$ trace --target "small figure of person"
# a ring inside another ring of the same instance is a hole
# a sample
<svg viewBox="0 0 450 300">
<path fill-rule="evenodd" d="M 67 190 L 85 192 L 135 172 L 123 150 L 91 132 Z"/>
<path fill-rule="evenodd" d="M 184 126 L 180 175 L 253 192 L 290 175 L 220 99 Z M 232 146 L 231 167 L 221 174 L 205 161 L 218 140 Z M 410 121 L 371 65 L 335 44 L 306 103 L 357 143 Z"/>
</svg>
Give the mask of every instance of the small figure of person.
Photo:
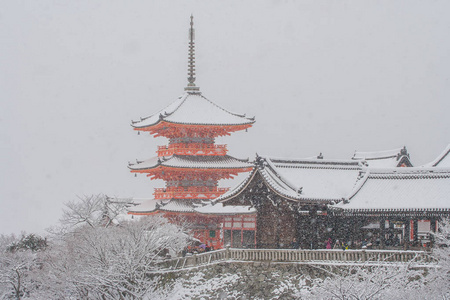
<svg viewBox="0 0 450 300">
<path fill-rule="evenodd" d="M 332 245 L 332 241 L 331 238 L 328 238 L 327 242 L 326 243 L 326 249 L 331 249 L 332 248 L 331 243 Z"/>
<path fill-rule="evenodd" d="M 340 241 L 337 239 L 333 247 L 333 249 L 339 249 L 340 247 Z"/>
<path fill-rule="evenodd" d="M 299 248 L 299 244 L 296 238 L 293 238 L 293 239 L 291 243 L 291 248 L 293 249 L 297 249 Z"/>
<path fill-rule="evenodd" d="M 368 245 L 367 239 L 364 239 L 363 243 L 362 241 L 362 249 L 366 249 L 367 247 L 367 243 Z"/>
</svg>

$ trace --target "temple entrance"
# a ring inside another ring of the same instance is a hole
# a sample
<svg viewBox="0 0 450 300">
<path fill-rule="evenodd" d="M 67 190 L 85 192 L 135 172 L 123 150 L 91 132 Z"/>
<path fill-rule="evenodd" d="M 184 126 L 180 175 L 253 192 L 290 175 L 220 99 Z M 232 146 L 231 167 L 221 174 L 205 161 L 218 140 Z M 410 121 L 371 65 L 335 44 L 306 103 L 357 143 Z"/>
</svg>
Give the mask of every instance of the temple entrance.
<svg viewBox="0 0 450 300">
<path fill-rule="evenodd" d="M 223 245 L 225 246 L 229 245 L 233 248 L 255 248 L 256 244 L 256 216 L 242 215 L 235 216 L 228 216 L 224 218 L 223 229 Z"/>
</svg>

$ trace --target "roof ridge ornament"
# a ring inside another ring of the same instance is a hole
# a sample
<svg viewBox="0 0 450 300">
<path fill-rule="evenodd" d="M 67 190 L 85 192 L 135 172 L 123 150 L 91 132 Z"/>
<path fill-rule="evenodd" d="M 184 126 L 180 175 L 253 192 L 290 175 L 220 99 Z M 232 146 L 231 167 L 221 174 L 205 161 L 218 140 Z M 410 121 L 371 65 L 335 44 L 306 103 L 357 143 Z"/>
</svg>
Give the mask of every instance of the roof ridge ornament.
<svg viewBox="0 0 450 300">
<path fill-rule="evenodd" d="M 194 43 L 195 35 L 195 31 L 193 27 L 193 15 L 190 16 L 191 22 L 190 20 L 189 39 L 189 44 L 188 65 L 188 84 L 186 88 L 185 86 L 185 91 L 192 92 L 198 92 L 200 87 L 196 87 L 195 83 L 195 41 Z"/>
</svg>

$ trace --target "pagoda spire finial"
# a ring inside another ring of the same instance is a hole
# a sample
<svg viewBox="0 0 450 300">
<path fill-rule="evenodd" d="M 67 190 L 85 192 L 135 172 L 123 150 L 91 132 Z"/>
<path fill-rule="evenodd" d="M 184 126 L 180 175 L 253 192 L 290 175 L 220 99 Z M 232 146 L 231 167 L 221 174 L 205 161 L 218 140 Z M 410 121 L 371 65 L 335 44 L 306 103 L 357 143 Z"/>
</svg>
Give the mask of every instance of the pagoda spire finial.
<svg viewBox="0 0 450 300">
<path fill-rule="evenodd" d="M 188 84 L 186 88 L 184 89 L 187 91 L 199 91 L 199 87 L 196 87 L 195 83 L 195 41 L 194 43 L 195 36 L 195 32 L 193 26 L 194 25 L 193 20 L 193 15 L 191 15 L 190 18 L 189 40 L 189 44 L 188 65 Z"/>
</svg>

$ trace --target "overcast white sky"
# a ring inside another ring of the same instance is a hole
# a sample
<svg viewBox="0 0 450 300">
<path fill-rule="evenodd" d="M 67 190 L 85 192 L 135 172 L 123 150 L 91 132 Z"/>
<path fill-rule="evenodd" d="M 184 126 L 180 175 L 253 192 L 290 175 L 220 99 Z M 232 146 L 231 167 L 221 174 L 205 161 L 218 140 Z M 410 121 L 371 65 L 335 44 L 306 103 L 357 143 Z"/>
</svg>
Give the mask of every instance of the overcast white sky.
<svg viewBox="0 0 450 300">
<path fill-rule="evenodd" d="M 82 195 L 104 193 L 113 196 L 150 197 L 154 186 L 163 186 L 163 182 L 151 182 L 143 176 L 135 178 L 127 169 L 127 162 L 154 156 L 157 145 L 165 144 L 166 140 L 137 134 L 130 127 L 130 121 L 153 113 L 174 101 L 183 91 L 187 74 L 187 35 L 190 13 L 195 15 L 197 55 L 197 82 L 205 96 L 227 109 L 256 117 L 257 123 L 246 133 L 238 133 L 217 142 L 229 144 L 231 156 L 253 157 L 255 153 L 284 157 L 310 157 L 323 151 L 325 158 L 351 158 L 355 150 L 366 151 L 385 150 L 407 146 L 414 164 L 421 165 L 434 159 L 450 141 L 450 83 L 450 1 L 268 1 L 147 1 L 12 1 L 0 0 L 0 233 L 27 231 L 42 233 L 60 217 L 63 203 Z"/>
</svg>

